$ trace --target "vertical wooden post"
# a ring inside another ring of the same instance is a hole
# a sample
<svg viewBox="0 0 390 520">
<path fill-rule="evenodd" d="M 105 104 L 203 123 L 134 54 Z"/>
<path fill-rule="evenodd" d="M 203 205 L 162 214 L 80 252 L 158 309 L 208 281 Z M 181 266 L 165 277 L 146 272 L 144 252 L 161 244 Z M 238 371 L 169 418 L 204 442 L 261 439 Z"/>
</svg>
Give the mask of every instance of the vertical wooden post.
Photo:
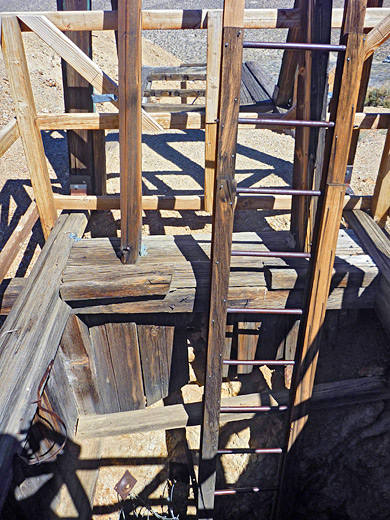
<svg viewBox="0 0 390 520">
<path fill-rule="evenodd" d="M 276 105 L 285 108 L 290 108 L 293 96 L 297 65 L 297 52 L 294 51 L 284 50 L 278 81 L 273 95 L 273 99 Z M 301 32 L 300 28 L 290 28 L 287 37 L 287 42 L 292 43 L 299 42 Z M 302 7 L 303 0 L 294 0 L 294 9 L 298 9 Z"/>
<path fill-rule="evenodd" d="M 329 52 L 316 52 L 314 61 L 312 59 L 311 84 L 311 97 L 310 120 L 326 120 L 328 101 L 328 74 Z M 315 190 L 320 190 L 321 178 L 324 156 L 326 129 L 311 128 L 310 133 L 309 142 L 308 173 L 309 185 Z M 320 43 L 329 44 L 331 36 L 332 0 L 314 0 L 313 9 L 312 38 L 312 43 Z M 311 201 L 305 200 L 310 207 L 308 221 L 308 242 L 312 243 L 318 200 L 315 196 Z"/>
<path fill-rule="evenodd" d="M 121 254 L 123 263 L 135 263 L 140 253 L 141 245 L 142 221 L 142 183 L 141 136 L 141 34 L 141 0 L 122 0 L 119 4 L 118 21 L 119 93 L 120 129 L 119 133 L 120 151 L 120 172 L 121 236 Z"/>
<path fill-rule="evenodd" d="M 390 208 L 390 128 L 387 132 L 385 144 L 378 174 L 371 205 L 371 215 L 380 227 L 384 228 Z"/>
<path fill-rule="evenodd" d="M 18 126 L 22 141 L 36 201 L 44 235 L 47 238 L 56 221 L 57 217 L 47 164 L 41 136 L 37 121 L 36 109 L 28 71 L 22 36 L 18 20 L 15 16 L 3 18 L 1 22 L 1 44 L 6 68 L 17 119 Z"/>
<path fill-rule="evenodd" d="M 309 148 L 310 128 L 306 127 L 297 127 L 295 130 L 295 141 L 293 174 L 292 185 L 294 189 L 311 189 L 308 166 L 309 162 Z M 308 51 L 305 52 L 299 52 L 298 65 L 297 89 L 296 118 L 299 120 L 310 120 L 311 78 L 312 53 Z M 308 200 L 303 197 L 294 197 L 292 201 L 291 229 L 296 240 L 296 246 L 299 251 L 306 251 L 309 249 L 309 243 L 307 229 L 309 210 Z M 302 9 L 300 33 L 300 42 L 311 42 L 312 15 L 313 13 L 313 0 L 305 0 L 302 4 Z"/>
<path fill-rule="evenodd" d="M 209 11 L 207 23 L 207 53 L 206 96 L 205 142 L 205 168 L 204 191 L 204 199 L 205 211 L 211 213 L 213 206 L 213 197 L 216 165 L 217 127 L 216 120 L 218 116 L 219 90 L 221 67 L 222 24 L 222 12 L 214 11 Z"/>
<path fill-rule="evenodd" d="M 364 63 L 357 104 L 357 112 L 363 112 L 366 95 L 369 81 L 372 63 L 373 59 L 373 55 L 366 59 Z M 360 132 L 358 128 L 353 131 L 351 142 L 347 166 L 347 169 L 352 173 L 353 166 L 357 149 L 359 136 Z M 368 0 L 367 7 L 382 7 L 383 3 L 383 0 Z M 358 29 L 359 31 L 363 32 L 369 32 L 369 29 L 364 30 L 364 22 Z"/>
<path fill-rule="evenodd" d="M 236 189 L 235 169 L 242 62 L 244 0 L 225 0 L 223 19 L 221 90 L 219 113 L 216 177 L 214 201 L 211 260 L 210 304 L 205 386 L 203 401 L 203 419 L 201 433 L 201 445 L 199 469 L 198 520 L 209 520 L 213 518 L 214 499 L 216 476 L 216 462 L 218 446 L 222 375 L 223 371 L 222 357 L 225 349 L 226 315 L 230 268 L 232 235 Z"/>
<path fill-rule="evenodd" d="M 106 193 L 105 183 L 106 171 L 105 146 L 105 130 L 68 130 L 67 135 L 69 162 L 70 183 L 86 182 L 89 194 L 103 195 Z M 62 59 L 62 65 L 65 111 L 69 113 L 76 112 L 94 112 L 94 105 L 92 99 L 93 88 L 84 78 Z M 65 33 L 86 55 L 92 58 L 92 33 L 88 31 L 73 31 Z M 57 0 L 57 9 L 63 11 L 72 11 L 91 10 L 91 0 Z"/>
</svg>

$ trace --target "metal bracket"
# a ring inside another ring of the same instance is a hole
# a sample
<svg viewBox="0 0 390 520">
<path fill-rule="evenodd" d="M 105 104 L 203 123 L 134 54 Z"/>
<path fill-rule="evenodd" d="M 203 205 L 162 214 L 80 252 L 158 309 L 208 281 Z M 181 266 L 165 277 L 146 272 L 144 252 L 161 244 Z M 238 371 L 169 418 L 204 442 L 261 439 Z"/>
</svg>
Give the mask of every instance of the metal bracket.
<svg viewBox="0 0 390 520">
<path fill-rule="evenodd" d="M 92 94 L 92 99 L 93 103 L 98 103 L 113 102 L 111 101 L 117 102 L 118 100 L 118 96 L 114 94 Z"/>
</svg>

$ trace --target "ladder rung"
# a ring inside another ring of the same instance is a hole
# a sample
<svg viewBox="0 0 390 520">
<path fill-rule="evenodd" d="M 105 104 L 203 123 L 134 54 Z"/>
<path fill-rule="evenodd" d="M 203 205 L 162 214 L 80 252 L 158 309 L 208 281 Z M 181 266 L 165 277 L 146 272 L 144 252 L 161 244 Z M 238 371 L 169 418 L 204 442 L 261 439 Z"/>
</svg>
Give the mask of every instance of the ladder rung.
<svg viewBox="0 0 390 520">
<path fill-rule="evenodd" d="M 282 308 L 278 309 L 270 308 L 227 308 L 227 313 L 230 314 L 234 313 L 253 314 L 268 314 L 279 315 L 277 314 L 284 315 L 302 315 L 303 313 L 302 309 L 288 309 Z"/>
<path fill-rule="evenodd" d="M 284 453 L 283 452 L 282 448 L 235 448 L 231 449 L 222 449 L 218 450 L 217 454 L 221 455 L 230 454 L 278 454 Z"/>
<path fill-rule="evenodd" d="M 284 366 L 293 365 L 296 363 L 292 360 L 236 360 L 226 359 L 222 361 L 224 365 L 249 365 L 260 366 L 264 365 L 275 366 Z"/>
<path fill-rule="evenodd" d="M 216 495 L 214 496 L 221 496 L 232 495 L 242 493 L 248 493 L 269 492 L 274 492 L 278 490 L 280 488 L 276 487 L 263 488 L 255 487 L 245 487 L 247 488 L 226 489 L 216 490 L 214 494 Z"/>
<path fill-rule="evenodd" d="M 237 413 L 266 412 L 273 412 L 277 413 L 287 411 L 288 407 L 284 405 L 280 406 L 225 406 L 220 408 L 220 413 L 234 413 L 239 412 Z"/>
<path fill-rule="evenodd" d="M 313 51 L 340 52 L 346 52 L 346 45 L 317 44 L 311 43 L 302 43 L 280 42 L 265 42 L 247 41 L 243 41 L 243 48 L 272 49 L 282 49 L 302 51 L 302 50 Z"/>
<path fill-rule="evenodd" d="M 322 121 L 300 120 L 274 119 L 258 118 L 238 118 L 238 124 L 250 124 L 266 126 L 270 126 L 291 127 L 291 128 L 298 127 L 302 127 L 329 128 L 334 127 L 334 122 L 330 121 Z"/>
<path fill-rule="evenodd" d="M 280 195 L 303 196 L 320 196 L 322 191 L 316 190 L 301 190 L 297 189 L 271 188 L 248 188 L 238 187 L 236 191 L 237 194 L 242 194 L 265 195 Z"/>
<path fill-rule="evenodd" d="M 300 252 L 284 252 L 262 251 L 232 251 L 230 256 L 243 257 L 256 257 L 279 258 L 309 258 L 312 256 L 308 253 Z"/>
</svg>

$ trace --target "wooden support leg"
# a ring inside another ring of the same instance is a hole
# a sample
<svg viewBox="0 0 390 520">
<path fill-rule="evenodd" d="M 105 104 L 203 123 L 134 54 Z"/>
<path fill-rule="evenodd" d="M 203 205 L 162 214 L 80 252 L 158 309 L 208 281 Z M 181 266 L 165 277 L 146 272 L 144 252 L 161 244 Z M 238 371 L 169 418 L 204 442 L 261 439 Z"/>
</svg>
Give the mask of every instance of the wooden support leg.
<svg viewBox="0 0 390 520">
<path fill-rule="evenodd" d="M 132 1 L 128 0 L 122 0 L 119 5 L 119 28 L 118 32 L 119 72 L 120 142 L 120 175 L 121 185 L 120 189 L 121 203 L 121 254 L 123 263 L 135 263 L 140 253 L 141 247 L 142 217 L 142 173 L 141 150 L 141 14 L 141 0 Z"/>
<path fill-rule="evenodd" d="M 201 434 L 201 449 L 199 471 L 198 518 L 204 520 L 213 518 L 219 427 L 222 375 L 223 371 L 222 358 L 225 347 L 226 316 L 235 197 L 235 182 L 234 178 L 237 140 L 239 105 L 241 78 L 243 32 L 241 28 L 243 24 L 244 1 L 225 0 L 223 27 L 223 49 L 221 83 L 221 98 L 219 112 L 218 146 L 212 240 L 210 299 L 210 307 L 204 400 L 204 410 Z"/>
<path fill-rule="evenodd" d="M 45 238 L 47 238 L 56 221 L 57 217 L 46 159 L 41 136 L 37 122 L 36 110 L 29 75 L 21 32 L 18 20 L 14 15 L 6 18 L 2 19 L 1 42 L 3 54 L 20 133 L 30 174 L 31 180 Z"/>
<path fill-rule="evenodd" d="M 309 170 L 308 166 L 309 154 L 310 127 L 297 127 L 295 131 L 295 141 L 293 175 L 292 185 L 294 189 L 308 190 L 312 188 L 309 176 Z M 296 116 L 297 120 L 310 120 L 311 76 L 312 52 L 301 52 L 299 62 L 297 82 L 297 93 Z M 294 197 L 292 202 L 291 225 L 291 229 L 296 240 L 296 246 L 299 251 L 308 251 L 310 246 L 309 243 L 308 228 L 309 200 L 305 197 Z M 311 35 L 313 4 L 313 0 L 305 0 L 302 5 L 303 9 L 301 18 L 300 41 L 305 42 L 311 42 Z"/>
<path fill-rule="evenodd" d="M 390 128 L 387 132 L 386 139 L 381 161 L 371 206 L 371 215 L 380 227 L 384 228 L 390 208 Z"/>
<path fill-rule="evenodd" d="M 205 211 L 212 213 L 213 207 L 213 196 L 215 180 L 217 141 L 217 125 L 216 120 L 218 115 L 219 87 L 221 64 L 222 24 L 222 12 L 210 11 L 208 15 L 207 44 L 207 64 L 206 105 L 205 136 L 205 169 L 204 192 L 204 199 Z"/>
</svg>

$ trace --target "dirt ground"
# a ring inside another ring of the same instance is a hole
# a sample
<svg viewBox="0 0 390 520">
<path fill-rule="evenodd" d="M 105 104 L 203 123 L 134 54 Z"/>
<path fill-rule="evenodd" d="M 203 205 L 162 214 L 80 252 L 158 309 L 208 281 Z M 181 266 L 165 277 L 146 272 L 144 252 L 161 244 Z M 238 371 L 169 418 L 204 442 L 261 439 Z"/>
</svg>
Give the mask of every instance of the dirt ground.
<svg viewBox="0 0 390 520">
<path fill-rule="evenodd" d="M 160 499 L 168 475 L 166 456 L 183 463 L 184 457 L 182 432 L 159 432 L 112 439 L 106 443 L 102 458 L 113 457 L 120 461 L 114 466 L 101 469 L 95 504 L 95 519 L 118 519 L 119 511 L 114 485 L 126 468 L 130 468 L 139 481 L 135 491 L 150 499 Z M 158 136 L 143 135 L 143 160 L 144 194 L 202 194 L 205 134 L 199 130 L 186 131 L 170 131 Z M 237 156 L 237 178 L 241 186 L 290 186 L 294 143 L 292 136 L 268 131 L 245 130 L 239 133 Z M 346 372 L 338 377 L 358 377 L 359 370 L 379 370 L 389 355 L 383 333 L 373 314 L 368 313 L 356 323 L 357 337 L 348 340 L 345 333 L 343 342 L 329 343 L 322 359 L 334 359 L 330 365 L 323 364 L 322 380 L 331 380 L 347 355 L 351 361 Z M 0 160 L 0 196 L 1 212 L 0 245 L 4 245 L 33 196 L 20 139 Z M 38 112 L 63 112 L 63 100 L 60 60 L 46 45 L 33 35 L 26 33 L 25 38 L 28 63 Z M 355 194 L 369 194 L 373 191 L 385 137 L 385 131 L 361 132 L 352 185 Z M 178 234 L 211 231 L 211 217 L 205 212 L 165 212 L 148 212 L 144 215 L 143 234 Z M 68 194 L 69 186 L 65 132 L 44 132 L 43 137 L 53 189 L 58 193 Z M 259 231 L 270 227 L 277 230 L 288 229 L 289 215 L 272 212 L 239 212 L 235 222 L 235 231 Z M 263 445 L 271 442 L 269 434 L 261 433 L 263 425 L 259 422 L 251 427 L 246 423 L 224 428 L 222 441 L 229 447 Z M 340 459 L 348 466 L 347 457 L 343 458 L 342 447 L 353 430 L 356 410 L 343 414 L 345 436 L 338 442 L 340 417 L 313 418 L 313 424 L 318 423 L 313 438 L 322 430 L 338 448 Z M 239 474 L 241 485 L 257 485 L 258 467 L 252 457 L 240 456 L 233 462 L 226 462 L 220 477 L 222 485 L 234 481 Z M 386 431 L 388 408 L 381 402 L 362 414 L 361 427 L 370 426 L 372 430 L 369 458 L 378 446 L 383 450 L 382 436 L 388 442 Z M 102 32 L 93 35 L 95 59 L 110 76 L 117 80 L 116 50 L 112 33 Z M 10 269 L 9 276 L 24 276 L 28 273 L 42 246 L 41 230 L 37 226 L 27 241 L 17 260 Z M 108 192 L 119 192 L 118 135 L 114 131 L 107 134 Z M 93 217 L 88 236 L 119 234 L 119 212 L 98 212 Z M 225 396 L 234 395 L 245 390 L 259 391 L 267 385 L 270 376 L 256 371 L 250 377 L 226 383 L 223 390 Z M 164 49 L 144 39 L 142 60 L 145 65 L 178 65 L 180 60 Z M 340 510 L 340 516 L 319 514 L 320 505 L 310 498 L 304 488 L 306 504 L 310 502 L 310 515 L 303 512 L 299 518 L 355 518 L 363 518 L 353 511 L 347 514 L 342 499 L 328 497 L 330 506 Z M 0 127 L 14 115 L 3 62 L 0 58 Z M 191 384 L 183 389 L 183 398 L 187 402 L 200 400 L 202 390 L 193 372 Z M 253 510 L 252 501 L 238 512 L 233 503 L 227 502 L 232 511 L 223 518 L 243 518 L 244 512 L 249 516 Z M 196 449 L 199 442 L 199 429 L 195 427 L 187 429 L 187 438 L 190 448 Z M 325 468 L 319 481 L 330 494 L 335 487 L 342 487 L 342 482 L 335 477 L 331 483 L 327 482 Z M 301 479 L 311 472 L 310 463 L 319 465 L 312 445 L 308 460 L 302 469 Z M 327 450 L 321 450 L 319 456 L 329 472 L 329 465 L 337 463 Z M 271 418 L 266 431 L 278 432 L 280 424 L 279 418 Z M 274 460 L 262 470 L 268 479 L 274 468 Z M 370 347 L 370 356 L 361 358 L 370 339 L 375 343 Z M 366 455 L 359 468 L 362 480 L 368 460 Z M 136 458 L 145 460 L 143 464 L 131 464 Z M 348 472 L 352 475 L 354 469 L 350 463 Z M 356 503 L 361 504 L 364 499 L 357 497 Z M 379 513 L 376 518 L 389 518 Z M 338 495 L 346 500 L 344 491 Z M 98 110 L 109 110 L 106 105 Z M 318 483 L 313 483 L 319 494 Z M 375 438 L 375 430 L 381 438 Z M 121 465 L 120 459 L 128 461 Z"/>
</svg>

